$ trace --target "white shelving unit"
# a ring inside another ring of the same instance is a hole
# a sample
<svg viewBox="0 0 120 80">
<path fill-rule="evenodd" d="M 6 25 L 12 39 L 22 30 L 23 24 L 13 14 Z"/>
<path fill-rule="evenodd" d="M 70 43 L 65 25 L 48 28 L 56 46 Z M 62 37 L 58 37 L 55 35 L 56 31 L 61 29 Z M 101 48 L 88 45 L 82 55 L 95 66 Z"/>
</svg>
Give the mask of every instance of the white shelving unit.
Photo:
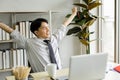
<svg viewBox="0 0 120 80">
<path fill-rule="evenodd" d="M 4 69 L 0 70 L 0 72 L 3 72 L 12 71 L 12 69 Z"/>
<path fill-rule="evenodd" d="M 12 43 L 13 42 L 12 38 L 11 40 L 0 40 L 0 44 L 3 43 Z"/>
<path fill-rule="evenodd" d="M 50 26 L 51 32 L 52 30 L 51 24 L 52 25 L 51 19 L 52 15 L 51 17 L 52 13 L 52 11 L 37 11 L 33 12 L 29 11 L 28 12 L 24 11 L 26 12 L 0 12 L 0 16 L 1 14 L 5 15 L 4 14 L 9 16 L 5 18 L 7 18 L 9 19 L 5 21 L 7 22 L 4 21 L 4 16 L 2 17 L 0 17 L 0 21 L 1 21 L 5 23 L 10 26 L 11 27 L 13 27 L 17 22 L 24 21 L 31 21 L 35 19 L 41 17 L 39 16 L 46 17 L 47 21 L 48 20 Z M 12 39 L 8 40 L 0 40 L 0 50 L 6 50 L 10 49 L 11 50 L 12 49 L 13 51 L 13 48 L 17 50 L 17 47 L 14 47 L 13 44 L 15 44 Z M 13 65 L 15 63 L 12 63 L 12 66 L 8 67 L 10 68 L 4 68 L 0 69 L 0 72 L 12 71 L 12 67 L 16 67 Z M 2 66 L 1 63 L 0 66 Z M 18 64 L 17 62 L 16 64 Z M 2 20 L 3 18 L 3 21 Z"/>
</svg>

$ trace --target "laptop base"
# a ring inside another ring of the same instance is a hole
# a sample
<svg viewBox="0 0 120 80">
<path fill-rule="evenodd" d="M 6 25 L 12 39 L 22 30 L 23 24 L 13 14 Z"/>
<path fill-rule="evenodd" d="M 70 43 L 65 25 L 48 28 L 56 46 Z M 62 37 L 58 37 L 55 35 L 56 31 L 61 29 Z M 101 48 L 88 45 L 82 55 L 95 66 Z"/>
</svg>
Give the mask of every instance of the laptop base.
<svg viewBox="0 0 120 80">
<path fill-rule="evenodd" d="M 60 77 L 59 77 L 55 80 L 69 80 L 68 77 L 69 76 L 62 76 Z"/>
</svg>

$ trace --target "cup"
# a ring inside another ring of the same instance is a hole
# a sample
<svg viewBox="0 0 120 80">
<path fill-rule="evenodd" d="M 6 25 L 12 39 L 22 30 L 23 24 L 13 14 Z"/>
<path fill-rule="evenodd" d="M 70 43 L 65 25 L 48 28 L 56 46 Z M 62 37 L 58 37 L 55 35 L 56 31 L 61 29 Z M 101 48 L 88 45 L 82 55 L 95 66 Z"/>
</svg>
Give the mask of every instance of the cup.
<svg viewBox="0 0 120 80">
<path fill-rule="evenodd" d="M 48 64 L 46 68 L 47 71 L 50 77 L 55 77 L 57 68 L 56 64 L 50 63 L 52 64 Z"/>
</svg>

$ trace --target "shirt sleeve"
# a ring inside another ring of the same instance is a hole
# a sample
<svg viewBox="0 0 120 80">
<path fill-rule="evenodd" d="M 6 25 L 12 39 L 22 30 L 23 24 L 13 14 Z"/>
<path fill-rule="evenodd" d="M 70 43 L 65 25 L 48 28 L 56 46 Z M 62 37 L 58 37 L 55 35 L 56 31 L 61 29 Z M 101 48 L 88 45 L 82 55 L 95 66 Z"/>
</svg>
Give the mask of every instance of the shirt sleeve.
<svg viewBox="0 0 120 80">
<path fill-rule="evenodd" d="M 26 38 L 20 34 L 20 32 L 16 30 L 14 30 L 10 35 L 14 42 L 16 42 L 18 47 L 23 48 L 25 48 L 25 44 L 27 40 L 27 38 Z"/>
<path fill-rule="evenodd" d="M 66 28 L 63 24 L 61 27 L 59 27 L 53 35 L 53 37 L 57 39 L 57 43 L 58 42 L 62 39 L 63 39 L 63 38 L 66 34 Z"/>
</svg>

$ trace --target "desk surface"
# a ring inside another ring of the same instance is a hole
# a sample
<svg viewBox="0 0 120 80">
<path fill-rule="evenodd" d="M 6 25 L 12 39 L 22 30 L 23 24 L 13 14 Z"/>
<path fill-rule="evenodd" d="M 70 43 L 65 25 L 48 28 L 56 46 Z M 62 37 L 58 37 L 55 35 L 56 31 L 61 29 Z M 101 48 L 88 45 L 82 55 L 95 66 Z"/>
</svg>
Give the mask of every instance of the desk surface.
<svg viewBox="0 0 120 80">
<path fill-rule="evenodd" d="M 118 65 L 119 64 L 112 63 L 108 63 L 107 67 L 107 71 L 106 74 L 105 79 L 102 80 L 120 80 L 120 73 L 117 72 L 113 70 L 114 67 Z M 33 73 L 29 74 L 35 79 L 33 80 L 39 80 L 44 78 L 46 80 L 50 80 L 49 76 L 47 72 L 39 72 L 37 73 Z M 67 76 L 69 74 L 69 70 L 67 69 L 60 69 L 62 70 L 57 70 L 56 78 L 63 76 Z"/>
<path fill-rule="evenodd" d="M 44 79 L 46 80 L 50 80 L 49 77 L 48 73 L 46 72 L 36 72 L 38 73 L 33 73 L 29 74 L 35 79 L 33 80 L 38 80 L 46 78 Z M 66 68 L 66 69 L 57 70 L 57 72 L 55 78 L 57 78 L 63 76 L 68 76 L 69 71 L 70 70 Z"/>
<path fill-rule="evenodd" d="M 106 78 L 102 80 L 120 80 L 120 73 L 112 69 L 116 66 L 119 65 L 120 65 L 120 64 L 110 63 L 108 63 L 107 68 L 107 72 L 105 77 Z"/>
<path fill-rule="evenodd" d="M 114 67 L 118 65 L 120 65 L 120 64 L 110 63 L 108 63 L 107 68 L 106 72 L 107 70 L 106 74 L 105 79 L 102 80 L 120 80 L 120 73 L 116 72 L 118 71 L 113 70 Z M 33 78 L 27 80 L 50 80 L 49 76 L 47 72 L 39 72 L 37 73 L 32 73 L 30 74 Z M 62 70 L 57 70 L 56 78 L 58 78 L 62 76 L 67 76 L 69 74 L 69 70 L 67 69 L 60 69 Z M 13 76 L 10 76 L 6 78 L 6 80 L 16 80 L 12 78 L 14 77 Z M 8 78 L 9 79 L 7 79 L 7 78 Z M 60 80 L 61 80 L 61 79 L 60 78 Z M 62 80 L 63 80 L 63 79 L 62 78 Z"/>
</svg>

